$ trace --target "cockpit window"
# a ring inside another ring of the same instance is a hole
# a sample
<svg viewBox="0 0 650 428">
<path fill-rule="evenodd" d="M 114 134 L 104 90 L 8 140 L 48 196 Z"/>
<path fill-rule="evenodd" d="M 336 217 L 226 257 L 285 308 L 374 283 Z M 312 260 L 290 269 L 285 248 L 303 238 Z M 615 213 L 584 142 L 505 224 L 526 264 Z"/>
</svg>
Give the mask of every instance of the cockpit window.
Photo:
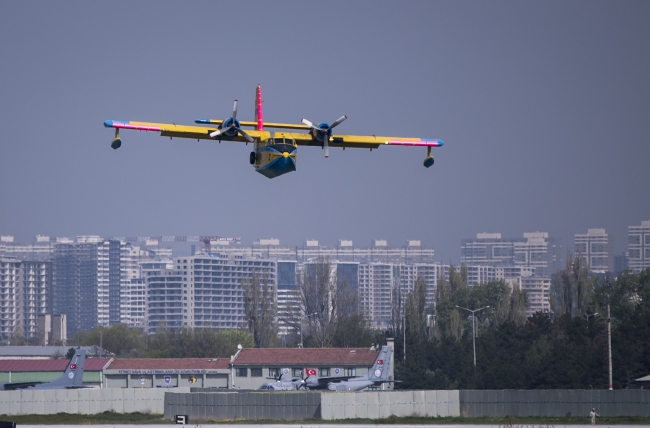
<svg viewBox="0 0 650 428">
<path fill-rule="evenodd" d="M 295 145 L 295 141 L 292 139 L 285 139 L 285 144 L 288 144 Z"/>
</svg>

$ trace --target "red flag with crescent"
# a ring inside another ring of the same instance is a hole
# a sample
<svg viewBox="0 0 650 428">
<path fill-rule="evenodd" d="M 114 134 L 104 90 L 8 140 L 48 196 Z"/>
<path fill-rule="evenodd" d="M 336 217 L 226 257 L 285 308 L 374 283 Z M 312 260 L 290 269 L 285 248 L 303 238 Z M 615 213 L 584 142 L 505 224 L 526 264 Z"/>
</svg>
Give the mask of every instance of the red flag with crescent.
<svg viewBox="0 0 650 428">
<path fill-rule="evenodd" d="M 73 363 L 74 364 L 70 364 L 70 368 L 71 370 L 75 370 L 77 369 L 77 365 Z"/>
<path fill-rule="evenodd" d="M 305 369 L 306 376 L 316 376 L 317 372 L 316 369 L 308 368 Z"/>
</svg>

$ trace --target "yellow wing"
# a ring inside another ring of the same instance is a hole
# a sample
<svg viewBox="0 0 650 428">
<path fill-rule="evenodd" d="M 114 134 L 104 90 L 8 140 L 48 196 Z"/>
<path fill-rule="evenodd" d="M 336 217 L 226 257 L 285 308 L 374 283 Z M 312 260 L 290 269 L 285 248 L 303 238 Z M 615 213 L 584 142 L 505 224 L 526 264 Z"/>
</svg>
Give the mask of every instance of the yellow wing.
<svg viewBox="0 0 650 428">
<path fill-rule="evenodd" d="M 329 147 L 354 148 L 365 148 L 370 149 L 377 148 L 381 145 L 421 146 L 426 147 L 440 147 L 444 144 L 443 140 L 401 137 L 375 136 L 366 136 L 344 135 L 335 134 L 330 137 L 329 142 Z M 323 142 L 313 138 L 311 134 L 276 132 L 275 137 L 289 138 L 295 140 L 298 145 L 313 146 L 322 146 Z"/>
<path fill-rule="evenodd" d="M 123 129 L 147 131 L 160 132 L 161 136 L 197 139 L 220 140 L 227 141 L 246 142 L 245 138 L 237 134 L 233 136 L 223 134 L 216 138 L 210 137 L 210 133 L 215 131 L 218 127 L 208 127 L 147 122 L 127 121 L 108 120 L 104 122 L 104 126 L 119 129 Z M 263 140 L 270 137 L 270 133 L 262 131 L 250 130 L 245 132 L 255 139 Z"/>
</svg>

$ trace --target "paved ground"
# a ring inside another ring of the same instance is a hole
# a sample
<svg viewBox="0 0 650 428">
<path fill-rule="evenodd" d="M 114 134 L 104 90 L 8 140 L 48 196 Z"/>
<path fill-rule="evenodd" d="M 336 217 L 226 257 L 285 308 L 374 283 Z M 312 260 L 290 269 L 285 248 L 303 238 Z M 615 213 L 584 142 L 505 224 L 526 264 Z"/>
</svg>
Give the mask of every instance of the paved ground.
<svg viewBox="0 0 650 428">
<path fill-rule="evenodd" d="M 231 426 L 238 428 L 283 428 L 287 427 L 292 428 L 389 428 L 488 428 L 504 428 L 504 425 L 434 425 L 418 425 L 396 424 L 370 425 L 352 424 L 348 425 L 340 424 L 313 424 L 309 425 L 291 424 L 284 425 L 276 424 L 271 425 L 251 424 L 236 424 Z M 72 425 L 77 428 L 87 427 L 88 428 L 170 428 L 170 424 L 150 425 L 117 425 L 110 424 L 106 425 Z M 548 425 L 540 424 L 536 425 L 532 424 L 525 425 L 512 425 L 512 428 L 560 428 L 564 427 L 573 428 L 592 428 L 592 425 L 587 424 L 583 425 Z M 60 428 L 64 425 L 24 425 L 20 424 L 19 428 Z M 226 423 L 218 425 L 212 424 L 189 424 L 185 426 L 188 428 L 196 428 L 222 426 L 228 426 Z M 649 425 L 611 425 L 612 427 L 621 428 L 631 428 L 648 427 Z M 603 427 L 609 426 L 607 425 L 596 425 Z"/>
</svg>

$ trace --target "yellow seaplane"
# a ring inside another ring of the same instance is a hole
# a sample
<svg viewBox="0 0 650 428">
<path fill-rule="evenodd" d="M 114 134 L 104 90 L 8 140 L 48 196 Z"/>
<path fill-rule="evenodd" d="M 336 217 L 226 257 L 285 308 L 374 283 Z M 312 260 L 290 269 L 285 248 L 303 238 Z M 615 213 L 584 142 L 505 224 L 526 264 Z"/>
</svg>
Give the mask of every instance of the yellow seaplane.
<svg viewBox="0 0 650 428">
<path fill-rule="evenodd" d="M 106 120 L 103 126 L 115 129 L 115 137 L 111 144 L 112 149 L 120 149 L 122 142 L 119 133 L 120 129 L 138 130 L 159 132 L 161 136 L 211 140 L 244 142 L 253 144 L 254 149 L 250 154 L 249 161 L 256 171 L 269 178 L 273 178 L 296 170 L 297 152 L 298 146 L 317 146 L 324 150 L 325 158 L 329 157 L 329 147 L 375 149 L 382 145 L 411 146 L 427 147 L 427 155 L 423 164 L 428 168 L 434 164 L 434 159 L 431 154 L 431 148 L 444 146 L 443 140 L 399 137 L 342 135 L 332 133 L 333 129 L 345 120 L 348 116 L 342 116 L 331 124 L 324 122 L 317 125 L 306 119 L 299 124 L 264 122 L 263 117 L 261 86 L 257 85 L 255 121 L 238 121 L 237 116 L 238 101 L 234 100 L 233 115 L 225 120 L 207 119 L 198 119 L 194 122 L 203 126 L 114 120 Z M 288 132 L 268 132 L 266 128 L 289 130 Z M 252 128 L 244 131 L 241 127 Z"/>
</svg>

